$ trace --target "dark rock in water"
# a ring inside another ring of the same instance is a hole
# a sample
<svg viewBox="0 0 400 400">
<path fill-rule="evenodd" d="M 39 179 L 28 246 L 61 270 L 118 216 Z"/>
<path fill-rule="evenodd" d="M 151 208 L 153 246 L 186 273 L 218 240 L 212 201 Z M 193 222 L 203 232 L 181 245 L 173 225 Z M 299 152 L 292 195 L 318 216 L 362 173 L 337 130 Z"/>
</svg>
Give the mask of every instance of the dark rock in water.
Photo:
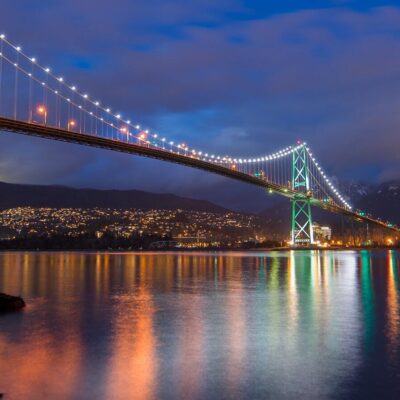
<svg viewBox="0 0 400 400">
<path fill-rule="evenodd" d="M 21 309 L 25 307 L 25 303 L 23 299 L 21 297 L 17 296 L 13 296 L 1 293 L 0 294 L 0 312 L 4 312 L 17 310 Z"/>
</svg>

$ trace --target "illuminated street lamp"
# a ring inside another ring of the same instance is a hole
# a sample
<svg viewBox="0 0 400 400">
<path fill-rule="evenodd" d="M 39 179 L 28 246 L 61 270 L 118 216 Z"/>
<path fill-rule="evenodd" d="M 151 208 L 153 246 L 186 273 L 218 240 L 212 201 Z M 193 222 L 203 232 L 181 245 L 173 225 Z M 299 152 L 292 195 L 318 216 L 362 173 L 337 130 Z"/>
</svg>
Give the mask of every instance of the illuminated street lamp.
<svg viewBox="0 0 400 400">
<path fill-rule="evenodd" d="M 69 132 L 71 128 L 73 129 L 76 125 L 76 121 L 74 120 L 69 120 L 67 126 L 67 128 Z"/>
<path fill-rule="evenodd" d="M 129 139 L 129 137 L 130 133 L 128 128 L 127 126 L 123 126 L 120 128 L 120 132 L 125 135 L 126 135 L 126 139 L 125 139 L 128 143 Z"/>
<path fill-rule="evenodd" d="M 46 126 L 47 122 L 47 110 L 45 106 L 41 105 L 40 104 L 37 108 L 37 112 L 39 115 L 43 115 L 44 119 L 44 123 Z"/>
</svg>

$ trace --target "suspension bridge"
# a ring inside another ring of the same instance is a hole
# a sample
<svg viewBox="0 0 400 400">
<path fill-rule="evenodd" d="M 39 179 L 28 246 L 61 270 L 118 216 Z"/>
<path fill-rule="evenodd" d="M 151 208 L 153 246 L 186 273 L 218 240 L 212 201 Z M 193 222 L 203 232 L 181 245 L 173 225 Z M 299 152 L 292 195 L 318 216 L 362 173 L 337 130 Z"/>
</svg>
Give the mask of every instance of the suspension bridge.
<svg viewBox="0 0 400 400">
<path fill-rule="evenodd" d="M 312 207 L 317 207 L 361 221 L 400 233 L 400 228 L 388 221 L 384 221 L 359 210 L 354 210 L 347 197 L 341 194 L 315 157 L 307 143 L 300 142 L 271 153 L 242 157 L 231 155 L 214 154 L 191 147 L 187 144 L 174 141 L 131 121 L 96 99 L 91 98 L 86 92 L 24 52 L 21 47 L 14 44 L 1 33 L 0 38 L 0 131 L 5 131 L 91 146 L 158 159 L 204 170 L 261 187 L 269 193 L 275 193 L 289 199 L 292 203 L 291 232 L 293 245 L 312 245 L 314 241 L 312 215 Z"/>
</svg>

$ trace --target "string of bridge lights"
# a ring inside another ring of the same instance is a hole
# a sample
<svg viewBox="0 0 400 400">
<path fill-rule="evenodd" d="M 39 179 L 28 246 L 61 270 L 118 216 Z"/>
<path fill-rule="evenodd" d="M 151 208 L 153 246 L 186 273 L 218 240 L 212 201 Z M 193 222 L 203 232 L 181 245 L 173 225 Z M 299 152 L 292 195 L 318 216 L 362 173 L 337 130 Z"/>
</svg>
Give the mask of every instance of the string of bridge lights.
<svg viewBox="0 0 400 400">
<path fill-rule="evenodd" d="M 303 142 L 294 147 L 290 146 L 280 151 L 269 156 L 244 160 L 238 159 L 239 160 L 234 159 L 234 162 L 238 161 L 240 163 L 244 162 L 251 163 L 263 161 L 267 161 L 277 159 L 289 155 L 303 147 L 305 147 L 306 150 L 317 170 L 323 179 L 330 189 L 337 197 L 344 206 L 350 210 L 352 210 L 351 206 L 340 193 L 327 176 L 321 167 L 316 160 L 306 142 Z"/>
<path fill-rule="evenodd" d="M 351 205 L 347 202 L 330 180 L 325 173 L 311 152 L 309 147 L 304 143 L 305 148 L 316 168 L 319 173 L 333 193 L 334 193 L 344 206 L 350 210 L 352 210 L 352 209 Z"/>
<path fill-rule="evenodd" d="M 148 129 L 142 129 L 140 124 L 133 125 L 130 120 L 125 120 L 120 113 L 113 114 L 110 107 L 105 107 L 101 105 L 100 101 L 95 101 L 91 99 L 87 93 L 78 91 L 76 85 L 69 85 L 63 77 L 55 75 L 49 67 L 45 67 L 38 63 L 36 57 L 30 57 L 22 51 L 21 46 L 18 46 L 7 40 L 5 34 L 0 34 L 0 40 L 5 43 L 46 74 L 73 93 L 103 112 L 117 120 L 118 122 L 126 125 L 119 128 L 112 123 L 107 121 L 88 110 L 83 106 L 74 102 L 69 98 L 62 95 L 59 91 L 54 89 L 47 83 L 41 81 L 32 74 L 24 69 L 1 53 L 0 56 L 5 59 L 16 68 L 67 102 L 114 129 L 116 129 L 129 136 L 133 137 L 141 142 L 158 147 L 157 141 L 177 149 L 177 152 L 182 151 L 190 157 L 196 157 L 204 161 L 220 164 L 249 164 L 273 161 L 278 160 L 291 154 L 307 144 L 301 143 L 294 147 L 290 146 L 268 155 L 254 158 L 234 158 L 229 156 L 211 155 L 202 151 L 191 149 L 185 144 L 177 144 L 173 141 L 169 141 L 164 137 L 160 138 L 157 133 L 153 133 Z M 306 149 L 319 172 L 327 184 L 333 192 L 345 206 L 351 210 L 350 206 L 341 195 L 326 176 L 310 152 L 309 148 L 306 145 Z M 137 135 L 131 133 L 127 127 L 132 128 L 138 132 Z M 148 140 L 149 135 L 154 141 L 153 143 Z"/>
<path fill-rule="evenodd" d="M 69 85 L 63 77 L 53 73 L 51 68 L 42 66 L 38 62 L 36 57 L 30 57 L 22 51 L 22 47 L 16 45 L 8 40 L 5 34 L 0 34 L 0 40 L 4 42 L 22 56 L 60 84 L 96 108 L 117 120 L 117 121 L 126 125 L 119 128 L 121 132 L 138 140 L 147 144 L 151 144 L 157 147 L 161 146 L 157 142 L 162 142 L 162 146 L 167 145 L 177 149 L 177 152 L 182 151 L 189 154 L 189 158 L 195 156 L 205 161 L 222 164 L 243 164 L 270 161 L 278 159 L 292 153 L 294 150 L 291 146 L 284 149 L 263 157 L 243 159 L 226 156 L 215 155 L 189 148 L 185 143 L 177 144 L 176 142 L 168 140 L 164 137 L 160 138 L 158 134 L 150 131 L 149 129 L 143 129 L 140 124 L 133 124 L 129 119 L 125 120 L 120 113 L 114 114 L 111 111 L 111 107 L 105 107 L 98 101 L 92 100 L 86 92 L 79 91 L 76 85 Z M 0 56 L 12 64 L 22 72 L 61 98 L 82 111 L 113 128 L 118 130 L 118 127 L 98 116 L 91 111 L 87 110 L 85 107 L 74 102 L 69 98 L 62 95 L 59 91 L 54 89 L 46 82 L 42 82 L 31 73 L 25 70 L 11 60 L 6 58 L 5 55 L 0 53 Z M 137 135 L 131 133 L 127 127 L 129 127 L 137 131 Z M 148 139 L 149 135 L 155 142 L 151 143 Z"/>
<path fill-rule="evenodd" d="M 139 124 L 133 125 L 130 120 L 124 120 L 120 114 L 111 114 L 111 108 L 101 106 L 99 101 L 92 101 L 87 93 L 78 92 L 76 85 L 68 85 L 63 77 L 59 77 L 52 73 L 50 67 L 44 67 L 38 63 L 36 58 L 27 56 L 22 50 L 20 46 L 15 45 L 6 39 L 4 34 L 0 34 L 0 39 L 2 40 L 37 67 L 71 91 L 85 100 L 95 107 L 126 125 L 138 131 L 139 136 L 134 135 L 128 130 L 126 126 L 122 126 L 119 130 L 124 133 L 141 141 L 149 144 L 153 144 L 144 137 L 148 135 L 157 140 L 188 152 L 190 148 L 184 144 L 177 144 L 172 141 L 168 142 L 166 138 L 159 138 L 156 133 L 152 133 L 147 129 L 142 129 Z M 49 85 L 36 78 L 30 73 L 24 70 L 15 63 L 13 63 L 14 66 L 52 92 L 88 114 L 113 128 L 118 129 L 114 124 L 104 120 L 83 107 L 83 106 L 70 101 L 72 100 L 63 96 Z M 200 155 L 204 154 L 200 151 L 192 150 L 192 154 L 196 154 Z M 13 62 L 2 55 L 3 58 L 11 63 Z"/>
<path fill-rule="evenodd" d="M 243 158 L 229 158 L 229 160 L 228 161 L 239 164 L 263 162 L 276 160 L 291 154 L 297 149 L 300 147 L 298 146 L 297 146 L 293 148 L 292 146 L 288 146 L 288 147 L 276 152 L 269 155 L 255 158 L 241 159 Z"/>
<path fill-rule="evenodd" d="M 95 107 L 121 122 L 138 131 L 142 135 L 136 136 L 131 134 L 126 127 L 121 127 L 120 130 L 125 133 L 147 143 L 150 143 L 143 139 L 143 133 L 150 135 L 155 139 L 161 140 L 163 142 L 167 142 L 166 138 L 159 139 L 156 133 L 151 134 L 148 129 L 142 129 L 139 124 L 133 125 L 130 120 L 124 120 L 120 114 L 111 114 L 111 107 L 104 107 L 100 105 L 100 101 L 95 101 L 90 99 L 88 94 L 86 93 L 79 92 L 76 85 L 68 85 L 63 77 L 55 75 L 49 67 L 44 67 L 38 63 L 36 57 L 30 57 L 23 52 L 21 46 L 17 46 L 6 39 L 5 34 L 1 34 L 0 39 L 3 41 L 33 64 L 69 90 L 91 104 Z M 71 102 L 71 98 L 66 98 L 47 84 L 34 77 L 33 74 L 26 71 L 19 67 L 17 63 L 14 63 L 13 65 L 33 79 L 40 83 L 55 94 L 92 116 L 109 125 L 114 128 L 118 129 L 118 127 L 111 123 L 111 124 L 104 120 L 104 118 L 100 118 L 87 110 L 81 105 Z M 188 149 L 184 144 L 180 145 L 177 145 L 170 141 L 169 145 L 179 148 Z M 6 59 L 4 55 L 1 56 Z"/>
</svg>

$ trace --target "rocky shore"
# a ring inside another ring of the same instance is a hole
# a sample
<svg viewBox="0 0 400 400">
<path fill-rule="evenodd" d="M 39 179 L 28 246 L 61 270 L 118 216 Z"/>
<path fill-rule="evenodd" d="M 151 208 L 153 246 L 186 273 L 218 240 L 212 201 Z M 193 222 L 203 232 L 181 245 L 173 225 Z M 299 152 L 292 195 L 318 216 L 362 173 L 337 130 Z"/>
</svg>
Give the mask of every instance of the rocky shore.
<svg viewBox="0 0 400 400">
<path fill-rule="evenodd" d="M 2 293 L 0 293 L 0 312 L 16 311 L 17 310 L 24 308 L 26 304 L 22 298 L 18 296 L 13 296 Z"/>
</svg>

